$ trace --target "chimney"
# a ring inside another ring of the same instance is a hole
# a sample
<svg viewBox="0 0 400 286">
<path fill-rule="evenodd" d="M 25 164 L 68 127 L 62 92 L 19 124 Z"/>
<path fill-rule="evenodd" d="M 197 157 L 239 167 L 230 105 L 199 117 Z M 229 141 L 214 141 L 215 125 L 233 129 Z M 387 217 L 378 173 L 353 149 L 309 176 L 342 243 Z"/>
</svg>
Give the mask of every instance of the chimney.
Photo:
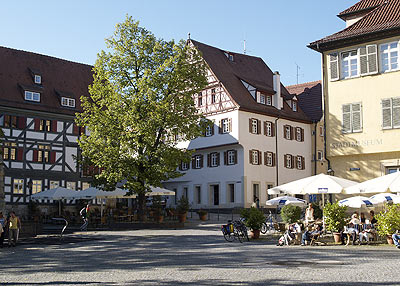
<svg viewBox="0 0 400 286">
<path fill-rule="evenodd" d="M 278 109 L 282 109 L 283 107 L 283 99 L 281 96 L 281 88 L 280 75 L 278 71 L 275 71 L 273 75 L 273 89 L 274 87 L 275 94 L 273 97 L 273 105 Z"/>
</svg>

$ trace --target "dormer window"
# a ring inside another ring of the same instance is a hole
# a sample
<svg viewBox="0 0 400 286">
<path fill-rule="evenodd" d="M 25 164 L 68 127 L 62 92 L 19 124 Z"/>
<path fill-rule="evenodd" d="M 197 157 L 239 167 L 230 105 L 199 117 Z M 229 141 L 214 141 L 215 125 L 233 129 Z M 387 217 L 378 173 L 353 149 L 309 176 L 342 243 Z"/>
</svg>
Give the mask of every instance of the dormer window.
<svg viewBox="0 0 400 286">
<path fill-rule="evenodd" d="M 41 84 L 42 83 L 41 76 L 39 75 L 34 75 L 34 83 L 37 84 Z"/>
<path fill-rule="evenodd" d="M 67 107 L 75 107 L 75 99 L 66 97 L 62 97 L 61 100 L 61 105 Z"/>
<path fill-rule="evenodd" d="M 297 112 L 297 101 L 293 101 L 292 104 L 292 110 L 296 112 Z"/>
<path fill-rule="evenodd" d="M 257 94 L 257 89 L 253 86 L 242 80 L 241 81 L 244 86 L 249 92 L 254 99 L 257 100 L 256 96 Z"/>
<path fill-rule="evenodd" d="M 24 96 L 25 94 L 25 100 L 29 101 L 40 102 L 40 93 L 37 92 L 25 91 Z"/>
<path fill-rule="evenodd" d="M 234 60 L 233 54 L 226 52 L 224 52 L 225 56 L 229 59 L 228 60 L 233 62 Z"/>
</svg>

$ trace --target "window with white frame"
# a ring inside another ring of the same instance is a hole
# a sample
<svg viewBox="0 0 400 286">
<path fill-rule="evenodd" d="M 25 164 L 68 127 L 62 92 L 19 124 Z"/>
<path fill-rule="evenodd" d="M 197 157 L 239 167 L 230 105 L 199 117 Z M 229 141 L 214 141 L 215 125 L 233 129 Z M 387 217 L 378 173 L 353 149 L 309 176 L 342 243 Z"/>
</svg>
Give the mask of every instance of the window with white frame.
<svg viewBox="0 0 400 286">
<path fill-rule="evenodd" d="M 199 107 L 203 105 L 202 94 L 202 93 L 201 91 L 198 95 L 198 105 Z"/>
<path fill-rule="evenodd" d="M 302 140 L 303 136 L 303 133 L 302 128 L 298 127 L 296 127 L 296 141 L 304 141 Z"/>
<path fill-rule="evenodd" d="M 273 153 L 271 152 L 265 152 L 265 165 L 269 166 L 273 166 L 274 165 L 273 158 Z"/>
<path fill-rule="evenodd" d="M 260 102 L 261 104 L 265 104 L 266 102 L 265 95 L 261 94 L 260 95 Z"/>
<path fill-rule="evenodd" d="M 23 194 L 24 184 L 24 180 L 22 179 L 14 179 L 13 182 L 13 193 L 16 194 Z"/>
<path fill-rule="evenodd" d="M 381 67 L 381 71 L 384 72 L 396 70 L 398 70 L 399 67 L 398 62 L 398 42 L 391 42 L 393 43 L 388 43 L 380 45 L 380 53 Z"/>
<path fill-rule="evenodd" d="M 196 155 L 195 158 L 195 168 L 198 169 L 202 168 L 202 156 L 200 155 Z"/>
<path fill-rule="evenodd" d="M 29 101 L 40 102 L 40 93 L 37 92 L 25 91 L 25 100 Z"/>
<path fill-rule="evenodd" d="M 219 164 L 218 160 L 219 158 L 218 159 L 219 155 L 218 157 L 219 154 L 214 152 L 215 153 L 211 153 L 210 156 L 210 166 L 213 167 L 217 167 Z"/>
<path fill-rule="evenodd" d="M 252 156 L 252 164 L 257 165 L 259 165 L 259 151 L 257 150 L 252 150 L 251 154 Z"/>
<path fill-rule="evenodd" d="M 56 188 L 60 186 L 60 185 L 59 181 L 50 181 L 49 186 L 50 189 Z"/>
<path fill-rule="evenodd" d="M 67 181 L 66 186 L 67 189 L 76 190 L 76 182 L 68 182 Z"/>
<path fill-rule="evenodd" d="M 42 180 L 32 180 L 32 194 L 34 194 L 42 191 Z"/>
<path fill-rule="evenodd" d="M 266 122 L 265 123 L 265 135 L 271 137 L 273 136 L 273 123 L 268 121 Z"/>
<path fill-rule="evenodd" d="M 205 136 L 208 137 L 212 136 L 213 134 L 213 129 L 212 131 L 213 127 L 212 125 L 208 125 L 206 128 L 205 132 Z"/>
<path fill-rule="evenodd" d="M 285 167 L 288 168 L 293 168 L 292 165 L 292 155 L 288 154 L 286 154 L 285 157 Z"/>
<path fill-rule="evenodd" d="M 387 129 L 400 128 L 400 97 L 398 97 L 394 98 L 382 99 L 381 103 L 382 107 L 382 127 L 383 129 Z"/>
<path fill-rule="evenodd" d="M 348 78 L 355 77 L 359 75 L 358 66 L 358 56 L 357 49 L 353 51 L 343 52 L 341 55 L 341 64 L 342 78 Z"/>
<path fill-rule="evenodd" d="M 71 98 L 63 97 L 61 99 L 61 105 L 67 107 L 75 107 L 75 99 Z"/>
<path fill-rule="evenodd" d="M 362 132 L 362 107 L 361 103 L 352 103 L 350 104 L 346 104 L 342 105 L 342 131 L 343 133 L 347 133 Z"/>
<path fill-rule="evenodd" d="M 296 168 L 300 170 L 302 170 L 304 168 L 303 163 L 303 157 L 301 156 L 296 156 Z"/>
<path fill-rule="evenodd" d="M 266 97 L 266 105 L 267 105 L 271 106 L 272 104 L 272 96 L 268 95 Z"/>
<path fill-rule="evenodd" d="M 41 84 L 42 80 L 41 82 L 41 76 L 39 75 L 34 75 L 34 83 L 37 84 Z"/>
<path fill-rule="evenodd" d="M 182 167 L 181 167 L 183 171 L 188 170 L 189 166 L 190 165 L 186 162 L 182 162 Z"/>
<path fill-rule="evenodd" d="M 46 163 L 50 161 L 50 146 L 46 145 L 40 145 L 39 143 L 38 148 L 38 162 L 46 162 Z"/>
<path fill-rule="evenodd" d="M 211 89 L 211 103 L 214 103 L 212 104 L 216 103 L 216 94 L 215 89 Z"/>
<path fill-rule="evenodd" d="M 253 119 L 251 120 L 252 128 L 252 133 L 254 134 L 258 134 L 258 121 L 257 119 Z"/>
<path fill-rule="evenodd" d="M 297 112 L 297 101 L 293 101 L 292 104 L 292 110 L 296 112 Z"/>
<path fill-rule="evenodd" d="M 230 124 L 229 119 L 222 119 L 221 123 L 222 127 L 222 133 L 229 133 L 230 131 Z"/>
<path fill-rule="evenodd" d="M 230 165 L 234 165 L 236 162 L 236 151 L 234 150 L 229 150 L 227 153 L 227 164 Z"/>
<path fill-rule="evenodd" d="M 318 161 L 322 161 L 323 159 L 323 151 L 322 150 L 318 150 L 317 155 L 317 159 Z"/>
<path fill-rule="evenodd" d="M 287 125 L 284 128 L 285 133 L 284 134 L 284 138 L 287 139 L 291 140 L 292 138 L 292 130 L 291 126 Z"/>
</svg>

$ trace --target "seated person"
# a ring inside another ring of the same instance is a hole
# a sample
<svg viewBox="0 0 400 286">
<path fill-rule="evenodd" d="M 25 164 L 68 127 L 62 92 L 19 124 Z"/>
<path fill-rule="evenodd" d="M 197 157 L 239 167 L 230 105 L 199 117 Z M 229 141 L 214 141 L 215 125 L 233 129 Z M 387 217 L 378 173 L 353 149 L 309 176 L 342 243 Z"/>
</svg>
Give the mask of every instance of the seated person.
<svg viewBox="0 0 400 286">
<path fill-rule="evenodd" d="M 359 240 L 361 245 L 364 239 L 366 239 L 365 240 L 367 244 L 370 240 L 370 239 L 374 237 L 374 229 L 373 229 L 371 224 L 365 224 L 365 226 L 363 230 L 359 233 Z"/>
<path fill-rule="evenodd" d="M 364 213 L 361 213 L 360 216 L 360 220 L 361 224 L 365 224 L 366 223 L 366 219 Z"/>
<path fill-rule="evenodd" d="M 361 223 L 359 219 L 358 220 L 358 215 L 355 211 L 351 217 L 350 223 L 354 224 L 352 225 L 357 225 Z"/>
<path fill-rule="evenodd" d="M 396 233 L 393 234 L 392 237 L 393 240 L 395 245 L 399 250 L 400 248 L 400 230 L 397 230 Z"/>
<path fill-rule="evenodd" d="M 344 239 L 346 238 L 347 234 L 351 237 L 353 244 L 355 244 L 355 242 L 359 234 L 358 228 L 354 226 L 356 225 L 350 221 L 350 222 L 346 228 L 345 226 L 345 230 L 342 234 L 341 238 L 342 242 L 342 244 L 346 244 L 345 243 Z"/>
<path fill-rule="evenodd" d="M 370 223 L 373 225 L 377 223 L 377 220 L 375 219 L 374 212 L 372 209 L 369 214 L 370 214 Z"/>
<path fill-rule="evenodd" d="M 306 245 L 307 241 L 308 241 L 310 244 L 313 238 L 317 238 L 322 232 L 322 226 L 316 224 L 313 229 L 311 226 L 308 226 L 306 231 L 303 233 L 302 238 L 301 244 L 302 246 Z"/>
</svg>

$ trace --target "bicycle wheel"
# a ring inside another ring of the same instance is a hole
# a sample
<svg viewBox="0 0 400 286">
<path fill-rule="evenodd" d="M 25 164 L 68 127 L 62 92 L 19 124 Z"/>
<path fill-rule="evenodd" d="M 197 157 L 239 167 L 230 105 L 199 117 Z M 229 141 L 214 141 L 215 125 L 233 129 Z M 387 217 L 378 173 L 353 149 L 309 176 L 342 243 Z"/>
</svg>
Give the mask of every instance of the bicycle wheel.
<svg viewBox="0 0 400 286">
<path fill-rule="evenodd" d="M 242 233 L 239 229 L 235 228 L 234 231 L 235 238 L 236 236 L 240 243 L 244 242 L 243 241 L 243 238 Z"/>
<path fill-rule="evenodd" d="M 267 222 L 263 222 L 260 232 L 263 234 L 266 234 L 267 230 L 268 232 L 268 227 L 266 223 Z"/>
</svg>

